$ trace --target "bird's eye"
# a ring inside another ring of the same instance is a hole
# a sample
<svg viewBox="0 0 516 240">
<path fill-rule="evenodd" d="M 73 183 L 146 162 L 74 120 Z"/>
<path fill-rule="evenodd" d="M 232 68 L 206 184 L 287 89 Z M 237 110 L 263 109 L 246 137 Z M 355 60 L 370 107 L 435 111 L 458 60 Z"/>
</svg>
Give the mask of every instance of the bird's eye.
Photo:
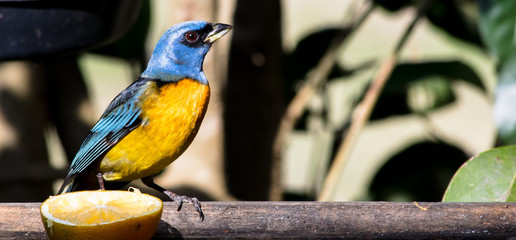
<svg viewBox="0 0 516 240">
<path fill-rule="evenodd" d="M 185 33 L 185 39 L 189 42 L 193 42 L 197 41 L 199 37 L 198 33 L 197 33 L 193 31 L 190 31 Z"/>
</svg>

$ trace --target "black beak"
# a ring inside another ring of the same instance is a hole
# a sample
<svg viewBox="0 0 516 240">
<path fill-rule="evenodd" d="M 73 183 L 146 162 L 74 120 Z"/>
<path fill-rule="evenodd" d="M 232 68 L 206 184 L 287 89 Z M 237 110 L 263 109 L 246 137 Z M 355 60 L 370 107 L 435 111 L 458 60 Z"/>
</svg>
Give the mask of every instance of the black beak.
<svg viewBox="0 0 516 240">
<path fill-rule="evenodd" d="M 217 23 L 212 23 L 213 29 L 207 36 L 204 41 L 205 42 L 212 43 L 214 42 L 229 32 L 232 28 L 232 26 L 227 24 Z"/>
</svg>

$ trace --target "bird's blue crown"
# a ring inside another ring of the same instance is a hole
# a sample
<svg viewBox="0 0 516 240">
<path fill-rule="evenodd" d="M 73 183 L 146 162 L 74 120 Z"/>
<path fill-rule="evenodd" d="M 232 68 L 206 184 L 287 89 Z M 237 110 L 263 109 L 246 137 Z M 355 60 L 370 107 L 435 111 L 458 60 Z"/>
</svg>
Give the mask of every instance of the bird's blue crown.
<svg viewBox="0 0 516 240">
<path fill-rule="evenodd" d="M 211 46 L 211 42 L 200 42 L 194 45 L 186 43 L 186 33 L 193 31 L 201 33 L 211 31 L 212 27 L 211 23 L 202 21 L 189 21 L 173 26 L 166 31 L 159 40 L 149 61 L 147 69 L 140 75 L 145 78 L 159 79 L 165 81 L 178 81 L 185 78 L 193 79 L 207 85 L 207 80 L 203 72 L 202 67 L 205 55 L 209 50 Z"/>
</svg>

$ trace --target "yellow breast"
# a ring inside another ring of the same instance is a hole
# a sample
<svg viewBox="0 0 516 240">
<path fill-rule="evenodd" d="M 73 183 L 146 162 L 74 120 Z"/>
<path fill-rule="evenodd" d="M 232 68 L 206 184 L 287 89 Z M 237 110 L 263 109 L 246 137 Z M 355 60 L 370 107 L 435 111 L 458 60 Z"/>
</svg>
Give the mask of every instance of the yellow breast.
<svg viewBox="0 0 516 240">
<path fill-rule="evenodd" d="M 187 148 L 195 136 L 207 109 L 210 93 L 209 86 L 190 79 L 185 79 L 178 82 L 170 83 L 158 87 L 155 82 L 149 82 L 150 86 L 142 98 L 142 115 L 143 123 L 124 138 L 110 150 L 100 165 L 100 170 L 107 181 L 128 181 L 156 174 L 180 156 Z"/>
</svg>

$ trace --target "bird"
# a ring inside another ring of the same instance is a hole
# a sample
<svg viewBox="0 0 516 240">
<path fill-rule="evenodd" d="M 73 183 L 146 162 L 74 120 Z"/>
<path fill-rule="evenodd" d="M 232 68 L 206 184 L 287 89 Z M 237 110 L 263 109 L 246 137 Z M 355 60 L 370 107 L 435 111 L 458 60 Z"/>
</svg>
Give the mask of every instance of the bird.
<svg viewBox="0 0 516 240">
<path fill-rule="evenodd" d="M 73 191 L 103 189 L 119 189 L 133 180 L 140 179 L 147 186 L 165 194 L 178 204 L 178 212 L 184 203 L 190 203 L 195 207 L 202 221 L 204 217 L 199 199 L 176 194 L 154 183 L 153 177 L 178 158 L 188 148 L 198 131 L 207 109 L 210 96 L 209 83 L 203 71 L 203 61 L 213 43 L 231 30 L 232 26 L 227 24 L 202 21 L 188 21 L 170 27 L 158 41 L 146 68 L 138 78 L 112 100 L 81 145 L 70 165 L 69 171 L 57 194 Z"/>
</svg>

